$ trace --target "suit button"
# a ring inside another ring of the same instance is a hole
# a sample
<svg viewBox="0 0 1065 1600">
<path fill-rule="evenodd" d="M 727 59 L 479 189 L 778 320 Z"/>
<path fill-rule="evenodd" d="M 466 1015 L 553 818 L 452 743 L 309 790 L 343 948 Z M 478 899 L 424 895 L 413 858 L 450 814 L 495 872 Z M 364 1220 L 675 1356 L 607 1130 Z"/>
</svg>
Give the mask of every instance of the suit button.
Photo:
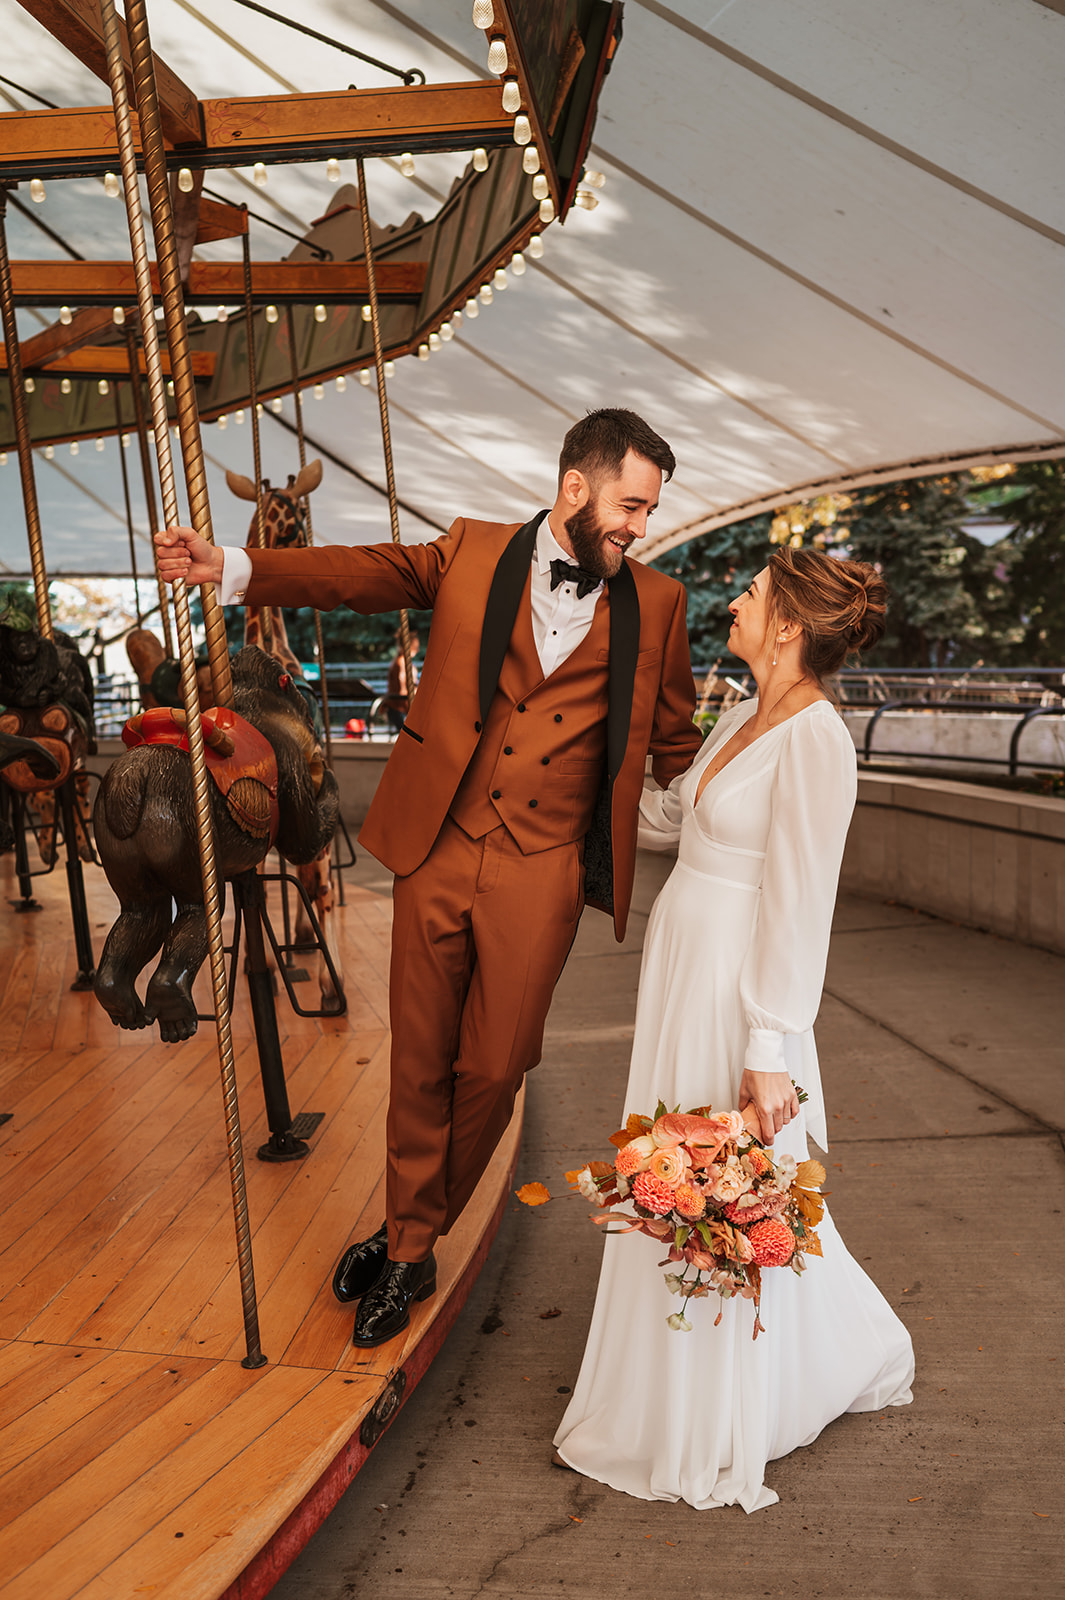
<svg viewBox="0 0 1065 1600">
<path fill-rule="evenodd" d="M 510 756 L 513 752 L 513 748 L 509 745 L 504 748 L 503 754 Z"/>
<path fill-rule="evenodd" d="M 501 798 L 501 792 L 497 789 L 491 792 L 491 798 L 496 800 Z"/>
<path fill-rule="evenodd" d="M 561 714 L 556 713 L 553 720 L 557 723 L 561 723 L 563 719 Z"/>
<path fill-rule="evenodd" d="M 475 731 L 479 733 L 481 731 L 482 725 L 480 721 L 475 721 L 474 728 L 475 726 Z"/>
<path fill-rule="evenodd" d="M 537 799 L 533 799 L 529 801 L 529 808 L 536 808 L 538 804 Z"/>
<path fill-rule="evenodd" d="M 550 763 L 550 758 L 546 756 L 541 759 L 541 764 L 545 766 Z"/>
<path fill-rule="evenodd" d="M 524 713 L 527 707 L 523 704 L 519 704 L 516 710 L 520 713 Z"/>
</svg>

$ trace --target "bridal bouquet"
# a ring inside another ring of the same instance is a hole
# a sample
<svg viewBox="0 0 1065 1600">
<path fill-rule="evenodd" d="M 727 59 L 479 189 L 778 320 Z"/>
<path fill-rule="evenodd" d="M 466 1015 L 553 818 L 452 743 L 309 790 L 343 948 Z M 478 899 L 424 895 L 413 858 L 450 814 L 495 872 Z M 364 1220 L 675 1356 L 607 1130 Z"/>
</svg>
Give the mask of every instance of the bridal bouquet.
<svg viewBox="0 0 1065 1600">
<path fill-rule="evenodd" d="M 661 1241 L 668 1249 L 665 1274 L 666 1288 L 682 1298 L 683 1308 L 666 1319 L 673 1330 L 690 1331 L 686 1304 L 715 1292 L 724 1300 L 737 1295 L 755 1301 L 754 1338 L 764 1329 L 759 1319 L 762 1269 L 787 1266 L 799 1274 L 805 1269 L 804 1256 L 822 1254 L 815 1228 L 825 1209 L 819 1189 L 827 1174 L 815 1159 L 797 1163 L 791 1155 L 772 1156 L 739 1110 L 714 1114 L 709 1106 L 671 1114 L 660 1101 L 654 1117 L 634 1113 L 610 1141 L 618 1150 L 613 1162 L 594 1161 L 565 1175 L 571 1187 L 604 1211 L 591 1219 L 598 1223 L 621 1222 L 617 1232 L 641 1232 Z M 526 1204 L 537 1205 L 551 1197 L 542 1184 L 527 1184 L 516 1193 Z M 758 1125 L 753 1108 L 747 1108 L 755 1129 Z"/>
</svg>

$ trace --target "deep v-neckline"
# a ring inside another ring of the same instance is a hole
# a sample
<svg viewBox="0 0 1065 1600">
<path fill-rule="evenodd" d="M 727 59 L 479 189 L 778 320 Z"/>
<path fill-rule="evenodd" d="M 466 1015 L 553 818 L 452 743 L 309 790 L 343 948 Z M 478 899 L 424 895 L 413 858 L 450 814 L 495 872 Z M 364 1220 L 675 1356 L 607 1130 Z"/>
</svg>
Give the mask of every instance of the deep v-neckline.
<svg viewBox="0 0 1065 1600">
<path fill-rule="evenodd" d="M 812 701 L 787 717 L 781 722 L 766 729 L 764 733 L 755 737 L 750 743 L 739 750 L 715 772 L 707 775 L 704 769 L 699 776 L 693 801 L 693 811 L 697 810 L 700 802 L 709 786 L 746 753 L 770 734 L 778 731 L 806 712 L 829 701 L 822 699 Z M 726 748 L 751 719 L 747 717 L 728 737 L 711 758 L 706 766 L 710 766 L 717 755 Z"/>
</svg>

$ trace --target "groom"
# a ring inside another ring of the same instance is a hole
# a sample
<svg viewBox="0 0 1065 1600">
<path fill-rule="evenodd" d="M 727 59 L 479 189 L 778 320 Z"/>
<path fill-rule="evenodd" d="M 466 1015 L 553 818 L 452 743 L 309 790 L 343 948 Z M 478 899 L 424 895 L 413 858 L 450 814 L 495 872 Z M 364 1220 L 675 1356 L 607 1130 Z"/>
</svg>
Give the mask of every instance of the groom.
<svg viewBox="0 0 1065 1600">
<path fill-rule="evenodd" d="M 405 607 L 434 610 L 422 677 L 359 838 L 395 875 L 390 994 L 392 1045 L 385 1226 L 343 1254 L 332 1285 L 341 1302 L 360 1300 L 352 1342 L 361 1348 L 379 1345 L 408 1326 L 410 1305 L 435 1291 L 433 1245 L 456 1223 L 507 1125 L 524 1073 L 540 1059 L 545 1018 L 586 900 L 613 915 L 617 940 L 623 939 L 634 874 L 638 806 L 648 752 L 662 786 L 687 768 L 699 747 L 682 585 L 628 557 L 676 464 L 670 447 L 632 411 L 608 408 L 588 414 L 564 437 L 555 504 L 519 527 L 459 518 L 444 536 L 426 545 L 223 551 L 184 528 L 157 534 L 160 572 L 167 581 L 216 582 L 222 604 L 339 606 L 368 614 Z"/>
</svg>

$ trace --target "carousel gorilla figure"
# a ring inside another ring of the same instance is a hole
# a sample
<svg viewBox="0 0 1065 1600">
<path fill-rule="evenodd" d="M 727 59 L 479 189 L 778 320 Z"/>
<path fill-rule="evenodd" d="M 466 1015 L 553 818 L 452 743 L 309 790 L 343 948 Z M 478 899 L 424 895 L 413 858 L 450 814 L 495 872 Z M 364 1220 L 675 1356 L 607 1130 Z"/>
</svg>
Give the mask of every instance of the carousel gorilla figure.
<svg viewBox="0 0 1065 1600">
<path fill-rule="evenodd" d="M 117 1025 L 132 1030 L 158 1022 L 162 1039 L 173 1042 L 191 1037 L 198 1025 L 191 987 L 208 949 L 190 758 L 173 742 L 136 744 L 116 760 L 102 782 L 93 815 L 97 850 L 122 909 L 106 940 L 95 981 L 95 995 Z M 277 662 L 256 647 L 245 647 L 233 660 L 233 710 L 269 742 L 276 758 L 276 848 L 294 866 L 311 861 L 330 841 L 338 818 L 339 794 L 335 776 L 325 768 L 306 701 Z M 258 865 L 271 848 L 271 794 L 261 748 L 242 751 L 238 737 L 235 762 L 210 771 L 218 878 L 230 879 Z M 134 987 L 138 975 L 161 949 L 161 955 L 142 1004 Z M 211 732 L 205 721 L 205 745 Z"/>
</svg>

